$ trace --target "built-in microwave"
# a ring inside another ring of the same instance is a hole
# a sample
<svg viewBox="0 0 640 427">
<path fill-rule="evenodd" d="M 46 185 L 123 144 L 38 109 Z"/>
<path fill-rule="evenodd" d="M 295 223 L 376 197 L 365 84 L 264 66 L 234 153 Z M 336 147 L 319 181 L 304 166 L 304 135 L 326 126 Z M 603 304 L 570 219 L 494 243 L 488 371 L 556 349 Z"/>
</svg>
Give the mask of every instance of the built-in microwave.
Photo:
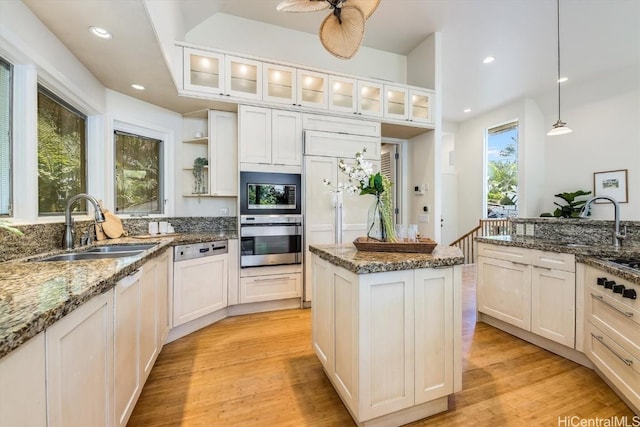
<svg viewBox="0 0 640 427">
<path fill-rule="evenodd" d="M 301 214 L 301 174 L 296 174 L 253 172 L 244 171 L 240 173 L 240 211 L 241 215 L 278 215 Z"/>
</svg>

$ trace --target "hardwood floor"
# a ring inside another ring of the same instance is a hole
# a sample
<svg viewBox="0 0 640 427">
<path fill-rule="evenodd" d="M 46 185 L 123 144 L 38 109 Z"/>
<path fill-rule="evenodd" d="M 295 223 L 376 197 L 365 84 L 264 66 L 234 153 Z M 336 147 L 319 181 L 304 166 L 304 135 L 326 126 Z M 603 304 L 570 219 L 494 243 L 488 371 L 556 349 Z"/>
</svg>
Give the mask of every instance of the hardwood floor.
<svg viewBox="0 0 640 427">
<path fill-rule="evenodd" d="M 291 310 L 229 318 L 165 346 L 160 354 L 129 422 L 128 426 L 350 426 L 355 424 L 324 374 L 311 346 L 310 310 Z M 630 426 L 634 414 L 594 372 L 521 340 L 483 323 L 475 324 L 475 267 L 469 266 L 464 268 L 463 287 L 463 390 L 450 398 L 450 410 L 410 425 L 414 426 L 545 426 L 571 425 L 568 418 L 575 416 L 585 420 L 626 416 Z M 568 420 L 563 424 L 559 423 L 559 418 Z"/>
</svg>

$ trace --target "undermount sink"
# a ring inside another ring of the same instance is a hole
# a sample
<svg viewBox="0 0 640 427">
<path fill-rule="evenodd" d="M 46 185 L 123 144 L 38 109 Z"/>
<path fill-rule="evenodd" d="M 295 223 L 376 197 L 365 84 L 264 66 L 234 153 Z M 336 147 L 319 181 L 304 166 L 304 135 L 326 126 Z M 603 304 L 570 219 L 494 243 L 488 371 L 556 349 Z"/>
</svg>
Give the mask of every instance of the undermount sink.
<svg viewBox="0 0 640 427">
<path fill-rule="evenodd" d="M 112 245 L 96 247 L 88 250 L 86 253 L 112 253 L 121 252 L 142 251 L 147 250 L 155 246 L 155 244 L 135 244 L 133 245 Z"/>
<path fill-rule="evenodd" d="M 38 259 L 33 259 L 32 261 L 42 262 L 45 261 L 63 261 L 86 260 L 94 260 L 116 258 L 130 257 L 138 255 L 142 252 L 155 246 L 155 244 L 139 244 L 137 245 L 112 245 L 95 247 L 85 251 L 60 254 Z"/>
</svg>

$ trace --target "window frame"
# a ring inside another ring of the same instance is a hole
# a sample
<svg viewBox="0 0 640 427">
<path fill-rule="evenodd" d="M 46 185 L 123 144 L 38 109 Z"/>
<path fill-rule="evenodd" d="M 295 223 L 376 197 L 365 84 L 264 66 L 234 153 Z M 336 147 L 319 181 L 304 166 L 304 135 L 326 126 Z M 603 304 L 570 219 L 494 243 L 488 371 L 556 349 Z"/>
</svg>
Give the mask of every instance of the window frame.
<svg viewBox="0 0 640 427">
<path fill-rule="evenodd" d="M 488 210 L 489 206 L 488 199 L 489 184 L 488 186 L 489 170 L 489 163 L 488 154 L 490 137 L 510 130 L 515 128 L 517 132 L 516 151 L 517 183 L 518 181 L 516 195 L 519 201 L 522 197 L 522 190 L 520 186 L 521 181 L 520 177 L 521 169 L 521 135 L 522 123 L 518 117 L 513 119 L 504 121 L 486 128 L 484 132 L 483 159 L 483 205 L 482 209 L 483 215 L 483 219 L 488 219 Z M 520 216 L 520 212 L 521 208 L 520 203 L 516 203 L 516 217 Z"/>
<path fill-rule="evenodd" d="M 14 123 L 13 119 L 14 111 L 13 105 L 14 101 L 14 67 L 12 63 L 0 56 L 0 63 L 7 68 L 9 76 L 8 83 L 8 126 L 7 130 L 8 144 L 8 149 L 7 153 L 8 157 L 8 212 L 5 213 L 0 211 L 0 218 L 9 218 L 13 217 L 13 186 L 14 182 L 13 175 L 13 131 Z"/>
</svg>

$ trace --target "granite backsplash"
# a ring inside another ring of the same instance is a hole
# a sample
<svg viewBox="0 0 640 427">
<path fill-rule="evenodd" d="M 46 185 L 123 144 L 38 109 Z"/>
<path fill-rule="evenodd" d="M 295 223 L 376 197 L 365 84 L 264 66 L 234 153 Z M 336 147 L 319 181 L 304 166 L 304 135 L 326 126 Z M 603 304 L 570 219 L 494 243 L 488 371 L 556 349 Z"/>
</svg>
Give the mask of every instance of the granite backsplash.
<svg viewBox="0 0 640 427">
<path fill-rule="evenodd" d="M 18 236 L 5 230 L 0 230 L 0 262 L 46 252 L 62 249 L 64 230 L 64 223 L 43 223 L 41 224 L 21 225 L 15 227 L 23 232 L 24 236 Z M 201 233 L 237 230 L 237 217 L 191 217 L 147 218 L 130 218 L 122 219 L 123 227 L 126 233 L 131 236 L 148 234 L 148 223 L 152 221 L 167 221 L 171 223 L 176 233 Z M 74 222 L 76 246 L 80 243 L 81 236 L 93 221 L 78 221 Z"/>
<path fill-rule="evenodd" d="M 606 220 L 580 219 L 548 218 L 515 218 L 511 220 L 511 234 L 514 236 L 521 236 L 526 234 L 526 232 L 518 233 L 519 229 L 518 224 L 524 224 L 522 228 L 526 230 L 526 225 L 533 225 L 534 229 L 534 237 L 538 239 L 545 239 L 570 243 L 593 244 L 607 244 L 612 242 L 612 234 L 614 230 L 614 221 Z M 620 226 L 622 233 L 626 225 L 626 232 L 627 236 L 622 245 L 640 246 L 640 221 L 621 221 Z"/>
</svg>

